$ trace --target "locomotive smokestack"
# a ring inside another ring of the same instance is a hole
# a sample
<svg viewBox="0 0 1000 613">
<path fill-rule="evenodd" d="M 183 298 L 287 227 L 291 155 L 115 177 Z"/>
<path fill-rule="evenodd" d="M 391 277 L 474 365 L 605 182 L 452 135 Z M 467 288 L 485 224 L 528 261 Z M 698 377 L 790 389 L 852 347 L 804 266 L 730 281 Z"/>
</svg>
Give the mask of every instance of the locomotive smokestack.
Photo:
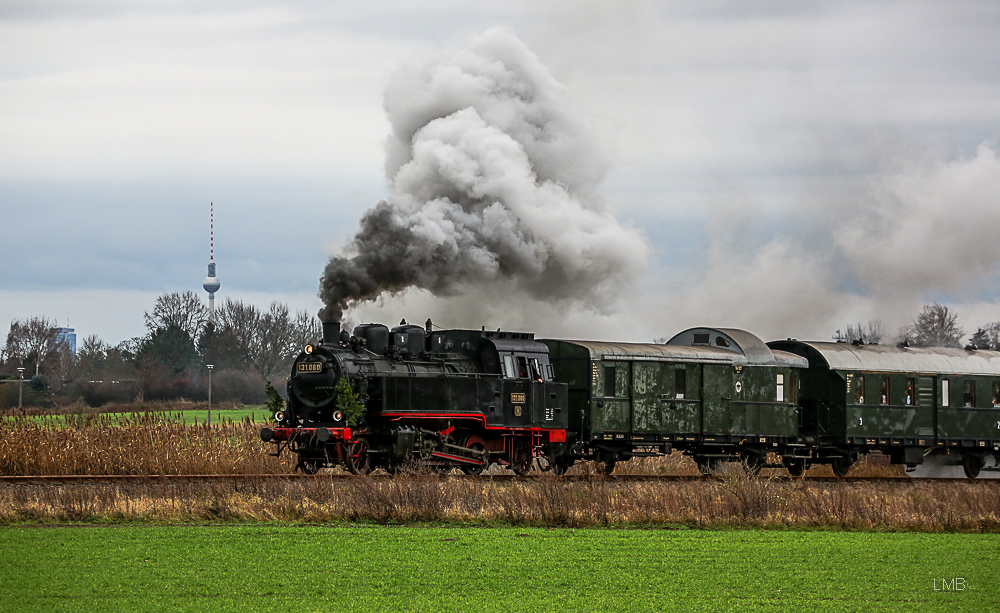
<svg viewBox="0 0 1000 613">
<path fill-rule="evenodd" d="M 337 344 L 340 340 L 340 334 L 341 324 L 338 320 L 337 322 L 325 322 L 322 324 L 323 332 L 323 338 L 322 340 L 324 344 Z"/>
</svg>

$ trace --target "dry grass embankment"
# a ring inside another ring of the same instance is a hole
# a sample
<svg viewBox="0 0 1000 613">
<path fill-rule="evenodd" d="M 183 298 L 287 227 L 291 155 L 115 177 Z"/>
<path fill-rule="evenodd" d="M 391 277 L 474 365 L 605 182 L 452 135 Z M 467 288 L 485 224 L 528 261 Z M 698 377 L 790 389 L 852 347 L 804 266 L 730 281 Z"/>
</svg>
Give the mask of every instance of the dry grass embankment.
<svg viewBox="0 0 1000 613">
<path fill-rule="evenodd" d="M 531 482 L 450 479 L 418 474 L 386 479 L 233 480 L 227 483 L 170 483 L 151 477 L 148 481 L 115 485 L 90 483 L 66 485 L 3 484 L 0 488 L 0 522 L 133 521 L 174 522 L 209 521 L 375 522 L 384 523 L 438 522 L 560 526 L 675 525 L 698 527 L 734 526 L 988 532 L 1000 532 L 1000 482 L 985 481 L 869 483 L 814 483 L 799 479 L 749 478 L 738 465 L 726 465 L 720 481 L 664 482 L 617 482 L 606 479 L 588 462 L 571 469 L 584 477 L 570 482 L 545 474 Z M 205 426 L 160 419 L 154 412 L 113 420 L 108 416 L 90 414 L 74 417 L 68 425 L 36 419 L 7 419 L 0 431 L 0 475 L 86 474 L 179 475 L 188 474 L 256 475 L 292 472 L 294 457 L 286 453 L 280 461 L 266 454 L 271 448 L 259 440 L 257 426 L 248 421 Z M 618 465 L 617 474 L 695 474 L 694 462 L 676 453 L 663 458 L 639 459 Z M 850 474 L 874 476 L 901 475 L 899 467 L 888 466 L 880 455 L 858 462 Z M 764 476 L 785 475 L 781 469 L 764 469 Z M 816 467 L 811 473 L 822 474 L 826 467 Z"/>
<path fill-rule="evenodd" d="M 59 523 L 73 521 L 201 522 L 206 521 L 276 521 L 322 523 L 333 522 L 501 524 L 580 527 L 603 526 L 650 526 L 800 528 L 825 528 L 857 530 L 1000 532 L 1000 482 L 814 483 L 802 480 L 754 479 L 737 470 L 730 470 L 718 481 L 668 482 L 613 482 L 596 473 L 576 481 L 559 480 L 547 474 L 530 482 L 453 479 L 422 475 L 406 475 L 384 480 L 370 479 L 242 480 L 225 483 L 174 483 L 155 480 L 118 485 L 80 484 L 53 487 L 22 484 L 0 485 L 0 522 Z"/>
</svg>

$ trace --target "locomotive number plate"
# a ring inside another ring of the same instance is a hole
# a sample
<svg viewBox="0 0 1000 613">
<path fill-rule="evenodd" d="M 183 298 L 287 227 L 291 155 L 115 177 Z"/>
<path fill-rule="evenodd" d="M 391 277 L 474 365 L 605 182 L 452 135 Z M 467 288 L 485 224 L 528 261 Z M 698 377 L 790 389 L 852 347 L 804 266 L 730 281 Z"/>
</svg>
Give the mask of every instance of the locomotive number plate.
<svg viewBox="0 0 1000 613">
<path fill-rule="evenodd" d="M 526 402 L 526 393 L 511 393 L 511 403 L 517 404 Z"/>
<path fill-rule="evenodd" d="M 316 362 L 311 363 L 307 362 L 301 362 L 297 364 L 297 372 L 322 372 L 322 363 Z"/>
</svg>

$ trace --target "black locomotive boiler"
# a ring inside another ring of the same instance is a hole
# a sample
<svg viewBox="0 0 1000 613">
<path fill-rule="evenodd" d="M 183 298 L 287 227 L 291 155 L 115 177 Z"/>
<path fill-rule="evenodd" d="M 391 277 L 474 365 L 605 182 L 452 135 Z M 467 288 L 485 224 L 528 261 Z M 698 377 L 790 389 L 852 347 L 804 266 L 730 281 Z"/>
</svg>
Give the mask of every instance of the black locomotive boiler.
<svg viewBox="0 0 1000 613">
<path fill-rule="evenodd" d="M 275 415 L 276 426 L 262 429 L 260 438 L 277 446 L 277 455 L 287 450 L 298 455 L 298 469 L 311 474 L 324 467 L 342 466 L 360 475 L 380 467 L 391 473 L 406 465 L 420 465 L 442 472 L 458 467 L 468 474 L 478 474 L 495 462 L 522 474 L 529 470 L 535 457 L 552 455 L 551 447 L 565 445 L 568 420 L 567 384 L 554 382 L 547 348 L 529 333 L 479 330 L 433 330 L 429 319 L 426 327 L 402 324 L 390 330 L 380 323 L 357 326 L 352 333 L 341 332 L 339 323 L 323 325 L 323 342 L 305 347 L 295 360 L 288 380 L 286 409 Z"/>
</svg>

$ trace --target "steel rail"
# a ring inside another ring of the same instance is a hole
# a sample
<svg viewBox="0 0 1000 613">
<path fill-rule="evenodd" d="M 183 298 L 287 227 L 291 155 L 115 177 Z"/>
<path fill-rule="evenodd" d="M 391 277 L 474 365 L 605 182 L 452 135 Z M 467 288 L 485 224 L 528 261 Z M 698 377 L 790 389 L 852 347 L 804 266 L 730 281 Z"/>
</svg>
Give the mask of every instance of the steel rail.
<svg viewBox="0 0 1000 613">
<path fill-rule="evenodd" d="M 165 482 L 184 483 L 207 482 L 261 481 L 348 481 L 361 479 L 390 480 L 398 476 L 386 474 L 377 474 L 362 476 L 343 473 L 309 475 L 293 473 L 289 474 L 246 474 L 158 475 L 0 475 L 0 483 L 120 483 Z M 568 482 L 589 481 L 606 481 L 610 483 L 649 482 L 686 482 L 705 481 L 726 482 L 726 477 L 719 475 L 615 475 L 588 474 L 551 476 L 543 474 L 515 475 L 402 475 L 404 479 L 455 481 L 465 480 L 486 482 L 535 481 L 545 478 Z M 937 478 L 913 478 L 908 476 L 876 477 L 849 476 L 845 477 L 819 476 L 792 477 L 788 476 L 758 476 L 753 479 L 774 481 L 781 483 L 883 483 L 910 484 L 930 482 L 1000 482 L 989 479 Z"/>
</svg>

